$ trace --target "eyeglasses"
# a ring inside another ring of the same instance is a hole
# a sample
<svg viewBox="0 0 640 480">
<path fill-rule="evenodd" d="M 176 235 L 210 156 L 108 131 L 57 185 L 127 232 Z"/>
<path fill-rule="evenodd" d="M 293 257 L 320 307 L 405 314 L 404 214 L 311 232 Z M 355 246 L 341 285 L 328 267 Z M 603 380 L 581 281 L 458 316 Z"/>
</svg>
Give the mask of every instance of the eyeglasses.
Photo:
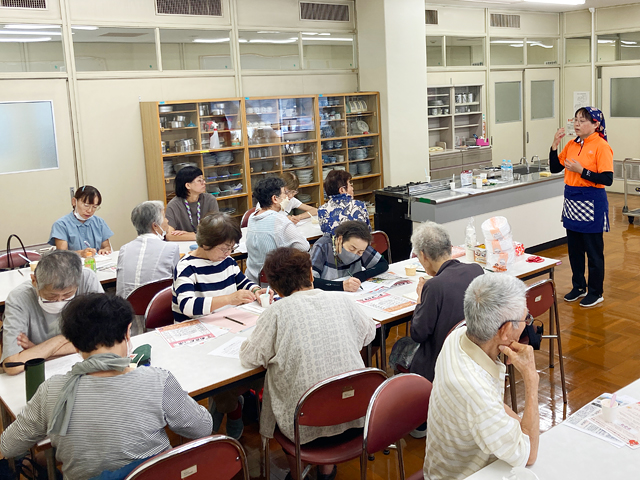
<svg viewBox="0 0 640 480">
<path fill-rule="evenodd" d="M 296 190 L 285 190 L 285 194 L 287 195 L 291 195 L 296 196 L 299 192 Z"/>
<path fill-rule="evenodd" d="M 574 118 L 573 121 L 574 124 L 579 124 L 592 123 L 590 120 L 582 118 Z"/>
<path fill-rule="evenodd" d="M 523 321 L 522 319 L 516 320 L 508 320 L 501 325 L 502 326 L 510 322 L 525 322 L 527 326 L 529 326 L 533 324 L 534 318 L 530 313 L 527 313 L 527 315 Z"/>
<path fill-rule="evenodd" d="M 91 211 L 96 211 L 100 210 L 101 206 L 100 205 L 90 204 L 85 203 L 80 201 L 80 205 L 84 208 Z"/>
<path fill-rule="evenodd" d="M 224 254 L 228 254 L 231 253 L 236 250 L 239 246 L 239 244 L 237 243 L 230 247 L 227 245 L 221 245 L 217 247 L 220 252 Z"/>
</svg>

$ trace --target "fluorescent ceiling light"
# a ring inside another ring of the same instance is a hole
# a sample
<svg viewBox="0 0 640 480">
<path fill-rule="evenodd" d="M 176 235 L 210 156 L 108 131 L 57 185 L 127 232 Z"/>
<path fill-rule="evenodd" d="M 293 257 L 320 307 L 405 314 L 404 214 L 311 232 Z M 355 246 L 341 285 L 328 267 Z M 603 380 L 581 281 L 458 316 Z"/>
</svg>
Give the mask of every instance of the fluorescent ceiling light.
<svg viewBox="0 0 640 480">
<path fill-rule="evenodd" d="M 277 31 L 259 31 L 256 33 L 261 34 L 278 34 L 281 32 Z"/>
<path fill-rule="evenodd" d="M 78 25 L 74 25 L 70 27 L 75 30 L 83 30 L 92 31 L 97 30 L 100 28 L 96 26 L 86 26 Z"/>
<path fill-rule="evenodd" d="M 581 5 L 585 4 L 585 0 L 524 0 L 525 2 L 536 3 L 554 4 L 559 5 Z"/>
<path fill-rule="evenodd" d="M 7 43 L 27 43 L 40 42 L 44 42 L 52 40 L 52 38 L 50 37 L 37 37 L 33 38 L 18 38 L 20 39 L 12 38 L 0 38 L 0 43 L 4 42 Z"/>
<path fill-rule="evenodd" d="M 296 37 L 297 38 L 292 38 L 284 40 L 277 40 L 259 39 L 255 39 L 249 40 L 249 43 L 256 43 L 277 44 L 287 44 L 297 42 L 298 38 Z"/>
<path fill-rule="evenodd" d="M 193 39 L 192 43 L 223 43 L 228 42 L 231 40 L 228 38 L 221 38 L 213 39 L 203 38 Z"/>
<path fill-rule="evenodd" d="M 637 45 L 637 42 L 633 41 L 629 41 L 621 40 L 621 44 L 622 42 L 623 46 L 630 45 Z"/>
<path fill-rule="evenodd" d="M 349 42 L 353 42 L 353 38 L 339 38 L 335 37 L 329 38 L 316 38 L 318 37 L 308 38 L 302 37 L 302 40 L 317 41 L 336 41 Z"/>
<path fill-rule="evenodd" d="M 45 35 L 62 36 L 61 32 L 38 31 L 32 31 L 10 30 L 0 30 L 0 35 Z"/>
<path fill-rule="evenodd" d="M 52 28 L 61 28 L 61 26 L 59 25 L 52 25 L 54 24 L 49 25 L 27 24 L 8 24 L 4 26 L 4 28 L 9 29 L 21 29 L 30 30 L 28 29 L 34 30 Z"/>
<path fill-rule="evenodd" d="M 617 42 L 615 40 L 611 40 L 599 39 L 597 41 L 598 44 L 613 44 Z"/>
<path fill-rule="evenodd" d="M 320 33 L 318 35 L 325 36 L 329 36 L 332 34 L 328 33 Z"/>
<path fill-rule="evenodd" d="M 521 45 L 523 44 L 523 41 L 519 40 L 491 40 L 490 43 L 493 44 L 512 44 L 517 43 Z"/>
<path fill-rule="evenodd" d="M 301 32 L 303 36 L 304 35 L 318 35 L 318 33 L 316 32 Z"/>
</svg>

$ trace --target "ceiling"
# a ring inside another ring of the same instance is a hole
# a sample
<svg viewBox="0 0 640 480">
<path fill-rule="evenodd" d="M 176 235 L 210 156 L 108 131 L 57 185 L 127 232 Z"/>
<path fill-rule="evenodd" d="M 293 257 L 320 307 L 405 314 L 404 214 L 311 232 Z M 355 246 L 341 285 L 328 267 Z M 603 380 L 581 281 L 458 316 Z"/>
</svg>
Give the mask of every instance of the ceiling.
<svg viewBox="0 0 640 480">
<path fill-rule="evenodd" d="M 639 3 L 639 0 L 586 0 L 585 4 L 576 6 L 564 5 L 556 5 L 541 3 L 532 3 L 521 0 L 444 0 L 432 1 L 426 0 L 426 6 L 449 5 L 484 8 L 489 8 L 499 10 L 532 11 L 545 12 L 561 12 L 583 10 L 590 8 L 598 8 L 629 4 Z"/>
</svg>

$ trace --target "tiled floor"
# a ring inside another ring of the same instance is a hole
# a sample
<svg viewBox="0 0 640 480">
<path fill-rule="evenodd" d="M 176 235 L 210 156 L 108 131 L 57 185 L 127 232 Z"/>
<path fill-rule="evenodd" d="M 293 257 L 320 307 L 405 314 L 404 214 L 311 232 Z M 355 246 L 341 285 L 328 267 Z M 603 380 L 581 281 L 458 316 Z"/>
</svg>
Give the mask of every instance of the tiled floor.
<svg viewBox="0 0 640 480">
<path fill-rule="evenodd" d="M 540 427 L 543 432 L 562 421 L 565 415 L 571 414 L 602 392 L 616 390 L 640 377 L 640 223 L 629 225 L 627 218 L 621 214 L 623 199 L 621 194 L 609 194 L 611 231 L 605 235 L 606 270 L 604 303 L 592 309 L 579 308 L 578 302 L 569 304 L 560 300 L 559 310 L 567 380 L 568 406 L 563 405 L 559 367 L 548 368 L 548 341 L 544 341 L 537 362 L 541 379 L 539 395 L 541 421 Z M 566 246 L 561 246 L 540 253 L 541 255 L 562 260 L 563 264 L 556 269 L 556 283 L 560 299 L 571 287 L 571 275 Z M 375 461 L 368 464 L 368 479 L 398 479 L 397 463 L 394 451 L 390 455 L 376 454 Z M 246 427 L 242 442 L 249 454 L 252 478 L 259 477 L 260 442 L 256 423 Z M 405 460 L 407 475 L 421 468 L 424 457 L 424 441 L 406 437 Z M 272 442 L 272 479 L 283 479 L 287 470 L 286 462 L 280 449 Z M 337 480 L 355 480 L 361 475 L 358 460 L 339 466 Z M 405 330 L 403 326 L 392 330 L 387 344 L 389 352 L 395 340 L 404 334 Z M 517 386 L 520 409 L 524 401 L 522 384 Z M 635 197 L 630 200 L 632 209 L 640 207 L 640 199 Z M 549 328 L 545 318 L 545 330 Z M 555 213 L 548 218 L 557 218 Z"/>
</svg>

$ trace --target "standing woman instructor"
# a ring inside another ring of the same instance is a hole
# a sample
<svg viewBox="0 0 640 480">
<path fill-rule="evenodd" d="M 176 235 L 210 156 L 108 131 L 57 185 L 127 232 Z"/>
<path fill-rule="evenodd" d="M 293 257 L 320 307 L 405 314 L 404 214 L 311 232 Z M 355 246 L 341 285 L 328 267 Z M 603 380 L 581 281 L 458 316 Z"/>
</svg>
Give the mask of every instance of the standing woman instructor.
<svg viewBox="0 0 640 480">
<path fill-rule="evenodd" d="M 608 202 L 605 187 L 613 184 L 613 152 L 607 140 L 604 115 L 599 109 L 584 106 L 575 112 L 574 125 L 577 138 L 567 143 L 559 155 L 557 149 L 561 138 L 565 137 L 565 130 L 561 127 L 555 134 L 550 153 L 550 169 L 552 173 L 558 173 L 565 169 L 565 187 L 562 220 L 567 232 L 569 258 L 572 270 L 572 290 L 564 296 L 565 301 L 572 302 L 581 298 L 580 307 L 592 307 L 603 302 L 603 283 L 605 270 L 603 232 L 609 231 Z M 589 276 L 588 281 L 588 290 L 584 275 L 585 271 L 585 252 L 588 259 Z"/>
</svg>

